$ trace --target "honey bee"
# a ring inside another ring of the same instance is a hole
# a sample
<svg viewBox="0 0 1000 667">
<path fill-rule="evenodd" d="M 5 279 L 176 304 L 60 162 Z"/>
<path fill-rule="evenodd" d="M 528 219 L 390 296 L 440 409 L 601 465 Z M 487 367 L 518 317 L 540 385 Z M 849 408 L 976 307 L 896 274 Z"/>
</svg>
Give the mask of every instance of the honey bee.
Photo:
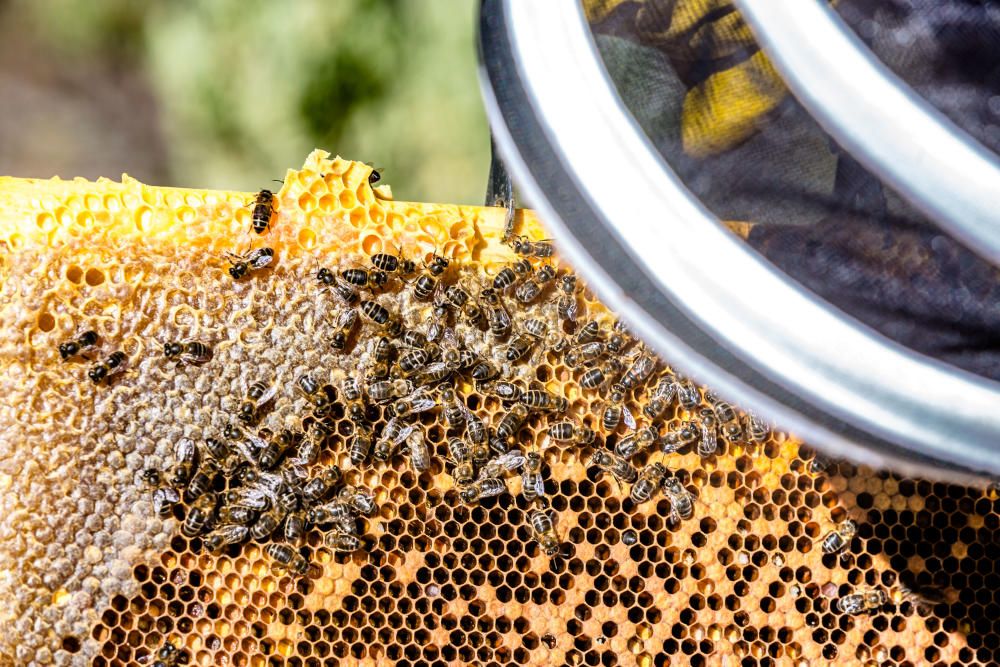
<svg viewBox="0 0 1000 667">
<path fill-rule="evenodd" d="M 92 330 L 88 330 L 78 335 L 73 339 L 62 342 L 58 347 L 60 355 L 63 360 L 67 360 L 79 354 L 84 350 L 96 346 L 98 339 L 96 332 Z"/>
<path fill-rule="evenodd" d="M 656 387 L 652 392 L 647 402 L 643 408 L 643 414 L 648 418 L 652 420 L 657 419 L 663 414 L 673 401 L 677 395 L 676 378 L 672 373 L 667 372 L 660 379 Z"/>
<path fill-rule="evenodd" d="M 556 555 L 559 550 L 559 540 L 554 528 L 554 524 L 551 516 L 548 511 L 540 509 L 533 509 L 528 513 L 527 518 L 532 530 L 534 539 L 538 542 L 543 552 L 550 557 Z"/>
<path fill-rule="evenodd" d="M 299 542 L 304 535 L 306 528 L 306 515 L 301 509 L 288 514 L 285 519 L 283 528 L 283 532 L 285 539 L 291 542 Z"/>
<path fill-rule="evenodd" d="M 700 404 L 702 399 L 700 389 L 689 380 L 685 378 L 678 378 L 676 386 L 677 398 L 681 406 L 687 410 L 691 410 Z"/>
<path fill-rule="evenodd" d="M 487 427 L 481 418 L 472 411 L 467 411 L 466 416 L 466 433 L 472 446 L 472 457 L 474 462 L 478 465 L 485 461 L 488 457 L 488 449 L 489 437 Z"/>
<path fill-rule="evenodd" d="M 319 383 L 308 374 L 303 374 L 296 381 L 296 387 L 300 394 L 318 411 L 316 416 L 320 416 L 328 410 L 331 404 L 330 398 L 326 393 L 322 391 Z"/>
<path fill-rule="evenodd" d="M 383 379 L 388 377 L 389 373 L 389 364 L 394 348 L 389 338 L 385 336 L 382 336 L 377 339 L 372 351 L 372 357 L 375 362 L 370 376 L 377 379 Z"/>
<path fill-rule="evenodd" d="M 540 258 L 547 258 L 553 256 L 553 247 L 550 240 L 532 241 L 524 236 L 511 238 L 510 245 L 515 253 L 522 256 Z"/>
<path fill-rule="evenodd" d="M 95 384 L 108 381 L 113 376 L 123 371 L 127 358 L 124 352 L 116 351 L 103 361 L 94 365 L 89 369 L 88 374 L 89 379 Z"/>
<path fill-rule="evenodd" d="M 175 455 L 176 463 L 173 469 L 173 475 L 171 479 L 171 484 L 175 487 L 179 488 L 188 484 L 198 468 L 199 456 L 199 451 L 193 440 L 186 438 L 182 438 L 177 443 L 175 447 Z"/>
<path fill-rule="evenodd" d="M 271 542 L 264 547 L 264 553 L 274 561 L 272 566 L 277 569 L 286 571 L 296 576 L 302 576 L 306 575 L 309 569 L 309 564 L 307 560 L 292 547 L 290 545 Z"/>
<path fill-rule="evenodd" d="M 341 385 L 342 392 L 345 399 L 350 402 L 357 402 L 362 400 L 363 395 L 360 381 L 355 377 L 346 377 L 343 381 Z"/>
<path fill-rule="evenodd" d="M 537 410 L 546 411 L 565 412 L 568 408 L 568 401 L 565 397 L 559 396 L 547 391 L 539 389 L 525 391 L 520 400 L 523 405 L 529 408 Z"/>
<path fill-rule="evenodd" d="M 444 290 L 444 296 L 447 303 L 461 312 L 470 325 L 474 326 L 478 326 L 484 318 L 483 310 L 476 304 L 469 300 L 472 298 L 468 291 L 457 285 L 451 285 Z"/>
<path fill-rule="evenodd" d="M 682 423 L 679 427 L 670 430 L 664 437 L 661 446 L 661 450 L 665 453 L 671 453 L 676 451 L 686 445 L 696 441 L 701 434 L 699 425 L 692 421 L 687 421 Z"/>
<path fill-rule="evenodd" d="M 317 502 L 327 495 L 340 481 L 342 477 L 342 473 L 339 467 L 334 464 L 325 468 L 315 477 L 303 486 L 301 492 L 304 499 L 309 502 Z"/>
<path fill-rule="evenodd" d="M 361 312 L 366 318 L 378 325 L 385 326 L 390 322 L 391 318 L 389 311 L 385 307 L 374 301 L 363 300 L 360 304 Z"/>
<path fill-rule="evenodd" d="M 368 386 L 367 391 L 369 398 L 376 402 L 380 403 L 395 399 L 412 394 L 414 390 L 413 383 L 407 379 L 397 378 L 398 379 L 380 381 L 372 383 Z"/>
<path fill-rule="evenodd" d="M 497 436 L 493 429 L 489 429 L 488 446 L 476 444 L 473 450 L 473 460 L 476 465 L 483 465 L 489 460 L 489 453 L 491 450 L 497 454 L 506 454 L 510 449 L 509 441 Z"/>
<path fill-rule="evenodd" d="M 846 548 L 857 531 L 857 527 L 854 521 L 847 519 L 838 524 L 836 528 L 827 533 L 821 541 L 821 548 L 823 553 L 828 554 L 835 554 L 841 552 Z"/>
<path fill-rule="evenodd" d="M 361 297 L 355 287 L 326 268 L 321 268 L 317 274 L 317 280 L 323 285 L 330 289 L 339 300 L 349 307 L 357 305 Z"/>
<path fill-rule="evenodd" d="M 442 409 L 442 415 L 450 428 L 457 428 L 465 424 L 468 409 L 460 399 L 454 389 L 450 387 L 446 387 L 441 391 L 440 398 Z"/>
<path fill-rule="evenodd" d="M 228 465 L 233 457 L 233 451 L 225 441 L 213 438 L 207 438 L 205 441 L 205 448 L 211 458 L 212 458 L 221 466 L 225 469 L 228 469 Z"/>
<path fill-rule="evenodd" d="M 479 471 L 478 479 L 491 478 L 502 478 L 508 473 L 518 469 L 523 465 L 526 459 L 524 455 L 518 450 L 511 450 L 500 455 L 486 462 Z"/>
<path fill-rule="evenodd" d="M 306 430 L 297 449 L 295 460 L 300 463 L 307 466 L 315 464 L 319 457 L 323 443 L 330 433 L 329 427 L 317 420 L 312 422 Z"/>
<path fill-rule="evenodd" d="M 487 382 L 492 380 L 500 375 L 500 371 L 491 363 L 484 359 L 479 359 L 472 367 L 470 374 L 475 381 L 480 382 Z"/>
<path fill-rule="evenodd" d="M 630 434 L 618 442 L 615 448 L 616 454 L 625 458 L 630 459 L 640 452 L 644 451 L 655 445 L 659 437 L 659 429 L 657 425 L 649 425 Z"/>
<path fill-rule="evenodd" d="M 207 362 L 211 357 L 212 352 L 210 347 L 203 343 L 196 341 L 187 341 L 183 342 L 169 342 L 164 344 L 164 352 L 166 357 L 175 361 L 195 365 L 201 364 Z"/>
<path fill-rule="evenodd" d="M 529 304 L 537 298 L 548 283 L 552 281 L 556 276 L 554 268 L 550 265 L 544 265 L 535 272 L 533 277 L 526 278 L 521 284 L 517 286 L 514 292 L 515 297 L 521 304 Z"/>
<path fill-rule="evenodd" d="M 587 370 L 580 378 L 580 385 L 586 389 L 598 389 L 602 387 L 607 383 L 621 371 L 623 367 L 622 363 L 616 359 L 611 359 L 602 367 L 597 367 Z"/>
<path fill-rule="evenodd" d="M 716 453 L 718 449 L 718 434 L 717 421 L 711 409 L 706 409 L 702 411 L 699 423 L 700 436 L 697 446 L 697 451 L 700 456 L 707 457 Z"/>
<path fill-rule="evenodd" d="M 601 331 L 599 323 L 594 320 L 590 320 L 583 325 L 576 334 L 574 338 L 574 344 L 578 346 L 585 345 L 590 343 L 599 342 L 601 338 Z"/>
<path fill-rule="evenodd" d="M 249 535 L 250 531 L 247 526 L 238 524 L 223 525 L 209 533 L 204 539 L 204 547 L 208 552 L 217 553 L 227 546 L 245 541 Z"/>
<path fill-rule="evenodd" d="M 152 501 L 154 513 L 161 518 L 165 518 L 171 515 L 175 506 L 180 502 L 180 495 L 176 489 L 164 483 L 160 471 L 152 468 L 144 470 L 141 477 L 143 481 L 152 493 Z"/>
<path fill-rule="evenodd" d="M 510 362 L 515 362 L 520 360 L 527 355 L 531 348 L 538 339 L 526 333 L 517 333 L 510 341 L 505 349 L 505 358 Z"/>
<path fill-rule="evenodd" d="M 217 496 L 213 493 L 209 493 L 197 499 L 192 505 L 188 511 L 181 529 L 182 534 L 188 537 L 193 537 L 203 532 L 208 527 L 212 520 L 212 515 L 217 503 Z"/>
<path fill-rule="evenodd" d="M 770 433 L 770 426 L 754 412 L 748 411 L 745 416 L 745 432 L 749 441 L 755 443 L 761 443 L 766 440 Z"/>
<path fill-rule="evenodd" d="M 485 314 L 492 335 L 498 338 L 502 338 L 510 332 L 512 324 L 511 316 L 504 306 L 496 289 L 488 288 L 480 291 L 480 298 L 485 304 Z"/>
<path fill-rule="evenodd" d="M 619 382 L 627 391 L 633 391 L 648 379 L 656 365 L 656 358 L 647 354 L 641 354 L 626 372 Z"/>
<path fill-rule="evenodd" d="M 355 551 L 361 547 L 361 540 L 357 536 L 340 532 L 335 531 L 324 534 L 324 544 L 332 549 L 336 551 L 348 552 Z"/>
<path fill-rule="evenodd" d="M 398 363 L 400 370 L 404 373 L 411 373 L 426 365 L 429 360 L 430 356 L 426 350 L 419 348 L 408 350 L 399 357 Z"/>
<path fill-rule="evenodd" d="M 919 586 L 915 584 L 907 585 L 901 584 L 892 595 L 893 601 L 911 603 L 918 613 L 925 614 L 931 613 L 936 605 L 954 602 L 957 595 L 949 595 L 948 592 L 955 593 L 954 591 L 943 591 L 932 586 Z"/>
<path fill-rule="evenodd" d="M 712 392 L 707 392 L 705 397 L 711 406 L 712 411 L 717 421 L 720 433 L 727 441 L 732 442 L 739 441 L 743 436 L 743 427 L 740 421 L 739 415 L 734 407 L 729 403 L 720 399 Z"/>
<path fill-rule="evenodd" d="M 381 181 L 381 174 L 379 169 L 373 168 L 368 177 L 368 183 L 370 187 L 374 189 L 376 184 Z"/>
<path fill-rule="evenodd" d="M 611 391 L 602 413 L 602 425 L 606 431 L 614 431 L 623 420 L 630 429 L 636 429 L 636 423 L 634 417 L 629 409 L 624 403 L 626 396 L 626 390 L 619 384 L 612 385 Z"/>
<path fill-rule="evenodd" d="M 869 588 L 867 589 L 861 589 L 854 593 L 850 594 L 838 599 L 834 605 L 836 609 L 845 614 L 857 614 L 875 611 L 879 609 L 888 603 L 888 595 L 882 589 L 876 588 Z"/>
<path fill-rule="evenodd" d="M 273 398 L 277 391 L 275 386 L 269 386 L 265 383 L 260 381 L 256 381 L 249 386 L 246 391 L 245 397 L 238 409 L 237 415 L 240 420 L 246 423 L 250 423 L 256 420 L 262 407 L 266 406 Z"/>
<path fill-rule="evenodd" d="M 214 460 L 210 459 L 205 461 L 200 465 L 188 484 L 184 493 L 185 500 L 192 502 L 210 491 L 214 482 L 220 471 L 218 464 Z"/>
<path fill-rule="evenodd" d="M 347 348 L 348 341 L 358 320 L 358 311 L 354 308 L 350 308 L 340 313 L 334 326 L 334 331 L 330 338 L 330 347 L 337 351 L 343 351 Z"/>
<path fill-rule="evenodd" d="M 667 473 L 667 471 L 663 464 L 658 462 L 653 462 L 646 465 L 638 474 L 638 478 L 631 488 L 630 495 L 630 499 L 637 505 L 644 503 L 652 499 L 660 490 Z"/>
<path fill-rule="evenodd" d="M 424 435 L 423 430 L 415 427 L 407 437 L 406 440 L 409 451 L 411 465 L 416 473 L 420 473 L 426 471 L 430 466 L 430 453 Z"/>
<path fill-rule="evenodd" d="M 517 275 L 511 267 L 506 266 L 493 278 L 492 285 L 492 289 L 501 292 L 506 290 L 515 284 L 518 278 Z"/>
<path fill-rule="evenodd" d="M 831 464 L 831 460 L 828 458 L 816 452 L 810 461 L 808 467 L 809 472 L 813 474 L 820 474 L 826 471 Z"/>
<path fill-rule="evenodd" d="M 257 512 L 265 512 L 271 507 L 273 495 L 269 490 L 256 486 L 250 486 L 237 489 L 232 489 L 226 492 L 226 505 L 220 513 L 220 518 L 224 517 L 224 523 L 248 523 L 257 519 Z M 239 512 L 236 508 L 243 508 Z"/>
<path fill-rule="evenodd" d="M 376 461 L 386 462 L 396 449 L 410 434 L 415 427 L 411 425 L 407 426 L 396 417 L 394 417 L 386 423 L 378 440 L 375 445 L 373 455 Z"/>
<path fill-rule="evenodd" d="M 554 424 L 548 428 L 548 433 L 549 437 L 558 442 L 578 444 L 581 445 L 590 445 L 596 440 L 596 434 L 592 429 L 567 421 Z"/>
<path fill-rule="evenodd" d="M 474 478 L 475 470 L 474 465 L 471 459 L 471 449 L 467 443 L 461 438 L 457 437 L 451 437 L 448 442 L 448 449 L 450 456 L 450 460 L 454 466 L 452 474 L 457 486 L 464 486 L 472 482 Z"/>
<path fill-rule="evenodd" d="M 417 269 L 415 262 L 404 258 L 398 254 L 395 255 L 387 253 L 377 253 L 370 256 L 372 265 L 388 273 L 395 273 L 399 275 L 409 275 L 415 273 Z M 397 254 L 400 249 L 397 248 Z"/>
<path fill-rule="evenodd" d="M 436 385 L 446 380 L 454 373 L 454 369 L 447 363 L 443 361 L 434 362 L 419 370 L 412 376 L 413 383 L 418 386 L 431 385 Z"/>
<path fill-rule="evenodd" d="M 373 495 L 368 491 L 364 491 L 352 485 L 345 485 L 339 493 L 338 497 L 341 501 L 347 503 L 355 512 L 365 516 L 369 516 L 375 513 L 377 509 Z"/>
<path fill-rule="evenodd" d="M 496 428 L 496 433 L 497 437 L 505 441 L 514 437 L 523 425 L 529 414 L 529 410 L 527 406 L 522 403 L 518 403 L 511 406 L 501 419 Z"/>
<path fill-rule="evenodd" d="M 514 383 L 506 381 L 498 381 L 491 383 L 484 383 L 476 388 L 487 391 L 489 394 L 498 398 L 505 403 L 519 402 L 523 394 L 523 389 L 518 385 Z"/>
<path fill-rule="evenodd" d="M 156 658 L 151 667 L 175 667 L 178 665 L 187 663 L 189 658 L 186 651 L 180 650 L 170 642 L 167 642 L 157 651 Z"/>
<path fill-rule="evenodd" d="M 262 234 L 268 228 L 273 216 L 274 210 L 274 195 L 270 190 L 264 189 L 257 193 L 252 203 L 252 229 L 258 234 Z"/>
<path fill-rule="evenodd" d="M 544 486 L 544 480 L 542 472 L 543 462 L 540 454 L 535 451 L 525 453 L 521 476 L 522 486 L 522 494 L 525 500 L 529 503 L 545 495 Z"/>
<path fill-rule="evenodd" d="M 349 456 L 352 463 L 356 466 L 362 465 L 366 459 L 372 447 L 373 439 L 373 433 L 370 427 L 356 427 L 349 448 Z"/>
<path fill-rule="evenodd" d="M 508 265 L 519 278 L 524 278 L 530 275 L 533 269 L 532 263 L 527 259 L 523 258 L 508 264 Z"/>
<path fill-rule="evenodd" d="M 258 457 L 258 465 L 264 470 L 270 470 L 274 468 L 294 443 L 294 436 L 289 430 L 283 430 L 281 433 L 267 441 L 265 446 L 261 451 Z"/>
<path fill-rule="evenodd" d="M 693 496 L 676 477 L 671 476 L 664 479 L 663 484 L 664 492 L 670 501 L 671 505 L 670 513 L 668 519 L 671 524 L 675 524 L 682 520 L 690 519 L 693 515 Z"/>
<path fill-rule="evenodd" d="M 352 268 L 341 271 L 342 278 L 350 284 L 364 288 L 379 289 L 385 286 L 388 281 L 388 275 L 385 271 L 379 270 L 370 270 L 359 268 Z"/>
<path fill-rule="evenodd" d="M 638 473 L 628 460 L 614 453 L 601 450 L 596 450 L 590 460 L 589 465 L 597 466 L 599 469 L 610 474 L 621 484 L 631 484 L 635 482 L 638 477 Z"/>
<path fill-rule="evenodd" d="M 307 519 L 310 523 L 318 525 L 336 523 L 339 531 L 351 534 L 356 534 L 356 521 L 351 507 L 338 499 L 332 502 L 310 508 L 307 513 Z"/>
<path fill-rule="evenodd" d="M 449 260 L 441 256 L 434 254 L 430 263 L 425 265 L 426 271 L 419 276 L 413 285 L 414 293 L 418 299 L 427 299 L 432 295 L 437 287 L 439 277 L 442 275 L 449 265 Z"/>
<path fill-rule="evenodd" d="M 438 404 L 426 387 L 421 387 L 409 395 L 396 401 L 393 405 L 394 414 L 399 417 L 403 418 L 417 414 L 432 409 Z"/>
<path fill-rule="evenodd" d="M 482 478 L 459 490 L 459 496 L 462 501 L 467 504 L 473 504 L 487 498 L 494 497 L 508 490 L 506 484 L 502 479 L 494 478 Z"/>
<path fill-rule="evenodd" d="M 578 368 L 596 361 L 607 355 L 607 345 L 601 341 L 591 341 L 572 348 L 566 353 L 565 358 L 567 364 L 572 368 Z"/>
<path fill-rule="evenodd" d="M 578 304 L 576 296 L 577 280 L 576 276 L 571 273 L 567 273 L 560 278 L 559 287 L 560 295 L 557 304 L 557 314 L 560 319 L 571 322 L 575 321 L 578 314 Z"/>
<path fill-rule="evenodd" d="M 238 504 L 230 504 L 222 507 L 219 512 L 219 521 L 223 524 L 230 524 L 247 525 L 257 520 L 259 511 L 247 506 Z M 235 496 L 233 500 L 238 500 Z"/>
<path fill-rule="evenodd" d="M 274 249 L 267 247 L 254 249 L 242 254 L 224 253 L 230 263 L 229 273 L 234 280 L 239 280 L 245 276 L 250 272 L 265 268 L 271 264 L 274 258 Z"/>
</svg>

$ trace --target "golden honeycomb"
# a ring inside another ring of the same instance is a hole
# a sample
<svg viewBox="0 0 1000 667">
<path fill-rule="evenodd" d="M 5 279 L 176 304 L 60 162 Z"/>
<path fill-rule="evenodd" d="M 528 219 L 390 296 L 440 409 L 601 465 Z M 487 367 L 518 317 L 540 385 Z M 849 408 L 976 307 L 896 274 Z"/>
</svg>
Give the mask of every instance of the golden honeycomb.
<svg viewBox="0 0 1000 667">
<path fill-rule="evenodd" d="M 195 665 L 477 664 L 804 665 L 986 665 L 999 661 L 1000 505 L 995 492 L 900 478 L 839 462 L 819 471 L 813 455 L 794 438 L 776 432 L 758 445 L 723 442 L 715 455 L 639 453 L 635 465 L 661 459 L 695 497 L 693 518 L 671 522 L 671 503 L 663 494 L 637 507 L 616 479 L 586 464 L 596 446 L 613 448 L 629 432 L 623 425 L 587 448 L 550 442 L 547 417 L 533 416 L 517 436 L 521 447 L 543 452 L 546 492 L 563 552 L 550 560 L 532 538 L 518 475 L 507 478 L 509 493 L 471 505 L 461 502 L 449 472 L 446 432 L 432 413 L 422 419 L 434 457 L 429 470 L 417 476 L 404 456 L 352 467 L 343 444 L 351 429 L 341 420 L 319 463 L 341 465 L 349 482 L 373 489 L 379 509 L 365 524 L 366 549 L 334 553 L 311 531 L 304 546 L 315 568 L 303 578 L 276 571 L 253 540 L 212 555 L 178 531 L 184 509 L 159 520 L 139 479 L 142 469 L 170 467 L 179 438 L 201 439 L 222 432 L 251 380 L 276 381 L 280 392 L 260 426 L 274 431 L 298 425 L 305 401 L 289 389 L 300 373 L 325 369 L 335 378 L 358 370 L 358 354 L 337 354 L 328 346 L 334 302 L 316 290 L 316 269 L 366 266 L 370 254 L 384 249 L 423 259 L 436 252 L 452 259 L 449 280 L 479 281 L 516 256 L 500 239 L 503 210 L 398 202 L 368 186 L 369 167 L 316 152 L 284 178 L 271 228 L 262 238 L 249 233 L 252 194 L 149 187 L 126 177 L 120 182 L 0 180 L 0 318 L 0 363 L 5 398 L 0 409 L 0 664 L 151 665 L 163 644 L 172 643 Z M 604 398 L 581 388 L 560 354 L 551 352 L 512 373 L 568 397 L 571 418 L 599 431 Z M 56 345 L 87 327 L 99 332 L 103 355 L 119 348 L 129 356 L 126 372 L 107 386 L 88 382 L 85 362 L 60 360 Z M 275 248 L 276 263 L 238 283 L 230 279 L 223 253 L 243 251 L 251 242 Z M 214 357 L 203 366 L 169 364 L 161 355 L 164 341 L 188 339 L 210 342 Z M 868 614 L 839 612 L 836 600 L 863 588 L 884 590 L 890 600 Z M 823 536 L 848 517 L 859 526 L 843 558 L 820 551 Z M 499 399 L 464 386 L 465 403 L 489 423 L 502 409 Z M 404 313 L 418 312 L 405 287 L 378 299 Z M 545 234 L 529 211 L 518 215 L 518 233 L 540 240 Z M 585 294 L 585 315 L 610 325 L 614 317 Z M 669 428 L 692 413 L 675 406 L 667 413 Z"/>
</svg>

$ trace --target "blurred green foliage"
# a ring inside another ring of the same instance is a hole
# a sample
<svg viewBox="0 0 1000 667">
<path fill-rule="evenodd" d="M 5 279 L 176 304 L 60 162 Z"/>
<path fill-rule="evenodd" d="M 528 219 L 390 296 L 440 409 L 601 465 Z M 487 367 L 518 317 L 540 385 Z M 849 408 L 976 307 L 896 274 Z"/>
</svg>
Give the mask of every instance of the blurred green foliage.
<svg viewBox="0 0 1000 667">
<path fill-rule="evenodd" d="M 155 94 L 168 163 L 165 169 L 173 185 L 255 190 L 284 175 L 285 168 L 299 166 L 311 148 L 320 147 L 347 158 L 368 161 L 381 168 L 396 198 L 479 203 L 483 195 L 488 167 L 489 138 L 478 89 L 474 40 L 476 0 L 151 0 L 143 3 L 132 0 L 13 0 L 50 48 L 69 58 L 99 58 L 141 71 Z"/>
</svg>

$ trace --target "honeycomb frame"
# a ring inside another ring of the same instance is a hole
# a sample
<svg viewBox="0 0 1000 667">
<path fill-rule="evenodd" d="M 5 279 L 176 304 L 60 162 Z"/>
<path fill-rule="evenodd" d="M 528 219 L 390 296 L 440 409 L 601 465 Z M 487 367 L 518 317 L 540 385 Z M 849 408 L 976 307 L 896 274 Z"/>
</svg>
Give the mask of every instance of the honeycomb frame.
<svg viewBox="0 0 1000 667">
<path fill-rule="evenodd" d="M 549 560 L 531 538 L 518 477 L 508 479 L 510 493 L 470 507 L 461 503 L 447 469 L 445 431 L 426 418 L 434 458 L 430 471 L 417 476 L 403 457 L 353 468 L 340 444 L 324 452 L 322 462 L 341 464 L 349 481 L 374 488 L 380 511 L 365 526 L 370 548 L 354 553 L 331 552 L 312 532 L 307 543 L 319 571 L 300 579 L 273 572 L 259 544 L 249 543 L 212 556 L 178 533 L 183 510 L 161 522 L 137 480 L 142 468 L 171 465 L 175 440 L 220 432 L 250 374 L 290 379 L 314 367 L 346 374 L 357 360 L 330 352 L 324 344 L 332 329 L 314 287 L 315 268 L 365 265 L 368 254 L 398 245 L 406 256 L 446 255 L 456 266 L 452 277 L 494 271 L 514 254 L 500 242 L 502 210 L 395 202 L 368 186 L 369 167 L 316 152 L 286 177 L 267 242 L 279 256 L 267 273 L 233 284 L 222 254 L 248 245 L 251 194 L 154 188 L 124 177 L 123 183 L 0 180 L 2 309 L 0 360 L 8 399 L 0 407 L 0 643 L 0 663 L 121 665 L 148 662 L 165 641 L 179 646 L 196 665 L 447 664 L 784 664 L 945 665 L 994 664 L 1000 657 L 997 546 L 1000 541 L 1000 503 L 995 492 L 906 479 L 840 462 L 814 473 L 814 455 L 795 438 L 777 432 L 759 446 L 730 442 L 709 458 L 689 451 L 662 457 L 696 499 L 693 518 L 672 525 L 664 496 L 636 507 L 614 479 L 585 464 L 594 448 L 549 443 L 544 420 L 533 417 L 517 437 L 522 446 L 542 449 L 547 492 L 565 553 Z M 55 345 L 88 325 L 134 361 L 121 379 L 104 388 L 89 385 L 80 362 L 60 362 Z M 603 398 L 579 388 L 575 375 L 550 352 L 530 377 L 567 396 L 574 417 L 596 430 Z M 203 368 L 167 365 L 158 350 L 164 340 L 210 339 L 215 357 Z M 889 603 L 867 615 L 838 612 L 834 601 L 861 587 L 879 587 L 891 595 Z M 847 517 L 859 524 L 843 558 L 820 552 L 820 539 Z M 262 424 L 273 431 L 287 426 L 303 402 L 284 390 Z M 472 392 L 466 403 L 487 419 L 502 409 L 499 400 Z M 540 240 L 545 234 L 529 211 L 520 213 L 518 233 Z M 588 315 L 609 324 L 614 318 L 587 294 Z M 903 586 L 937 594 L 930 603 L 902 595 Z M 673 407 L 667 425 L 676 426 L 691 414 Z M 599 446 L 612 447 L 627 432 L 622 426 Z M 639 453 L 636 465 L 661 458 Z"/>
</svg>

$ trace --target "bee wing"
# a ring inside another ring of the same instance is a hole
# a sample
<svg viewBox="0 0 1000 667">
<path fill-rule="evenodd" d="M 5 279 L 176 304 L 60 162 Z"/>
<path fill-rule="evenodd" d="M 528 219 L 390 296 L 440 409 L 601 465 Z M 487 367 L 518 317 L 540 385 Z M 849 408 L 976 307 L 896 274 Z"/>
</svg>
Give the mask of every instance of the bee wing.
<svg viewBox="0 0 1000 667">
<path fill-rule="evenodd" d="M 534 490 L 537 496 L 541 497 L 545 495 L 544 484 L 544 479 L 540 474 L 535 476 L 534 485 Z"/>
<path fill-rule="evenodd" d="M 417 428 L 416 425 L 411 424 L 401 429 L 400 433 L 391 441 L 392 447 L 397 447 L 408 438 L 413 431 Z"/>
<path fill-rule="evenodd" d="M 505 470 L 510 471 L 516 470 L 522 466 L 526 460 L 525 457 L 521 451 L 516 449 L 506 452 L 495 459 L 496 463 L 502 466 Z"/>
<path fill-rule="evenodd" d="M 631 429 L 635 430 L 637 428 L 637 424 L 634 417 L 628 407 L 623 405 L 622 408 L 622 416 L 623 420 L 627 426 Z"/>
<path fill-rule="evenodd" d="M 203 358 L 188 352 L 183 352 L 180 356 L 180 360 L 188 364 L 195 365 L 203 363 L 208 360 L 207 358 Z"/>
<path fill-rule="evenodd" d="M 257 400 L 256 398 L 256 403 L 258 406 L 262 406 L 268 403 L 272 399 L 273 399 L 277 392 L 277 386 L 273 383 Z M 244 394 L 245 396 L 247 392 L 245 390 Z"/>
<path fill-rule="evenodd" d="M 189 438 L 182 438 L 177 443 L 175 447 L 175 457 L 178 462 L 185 461 L 195 461 L 199 453 L 194 441 Z"/>
</svg>

